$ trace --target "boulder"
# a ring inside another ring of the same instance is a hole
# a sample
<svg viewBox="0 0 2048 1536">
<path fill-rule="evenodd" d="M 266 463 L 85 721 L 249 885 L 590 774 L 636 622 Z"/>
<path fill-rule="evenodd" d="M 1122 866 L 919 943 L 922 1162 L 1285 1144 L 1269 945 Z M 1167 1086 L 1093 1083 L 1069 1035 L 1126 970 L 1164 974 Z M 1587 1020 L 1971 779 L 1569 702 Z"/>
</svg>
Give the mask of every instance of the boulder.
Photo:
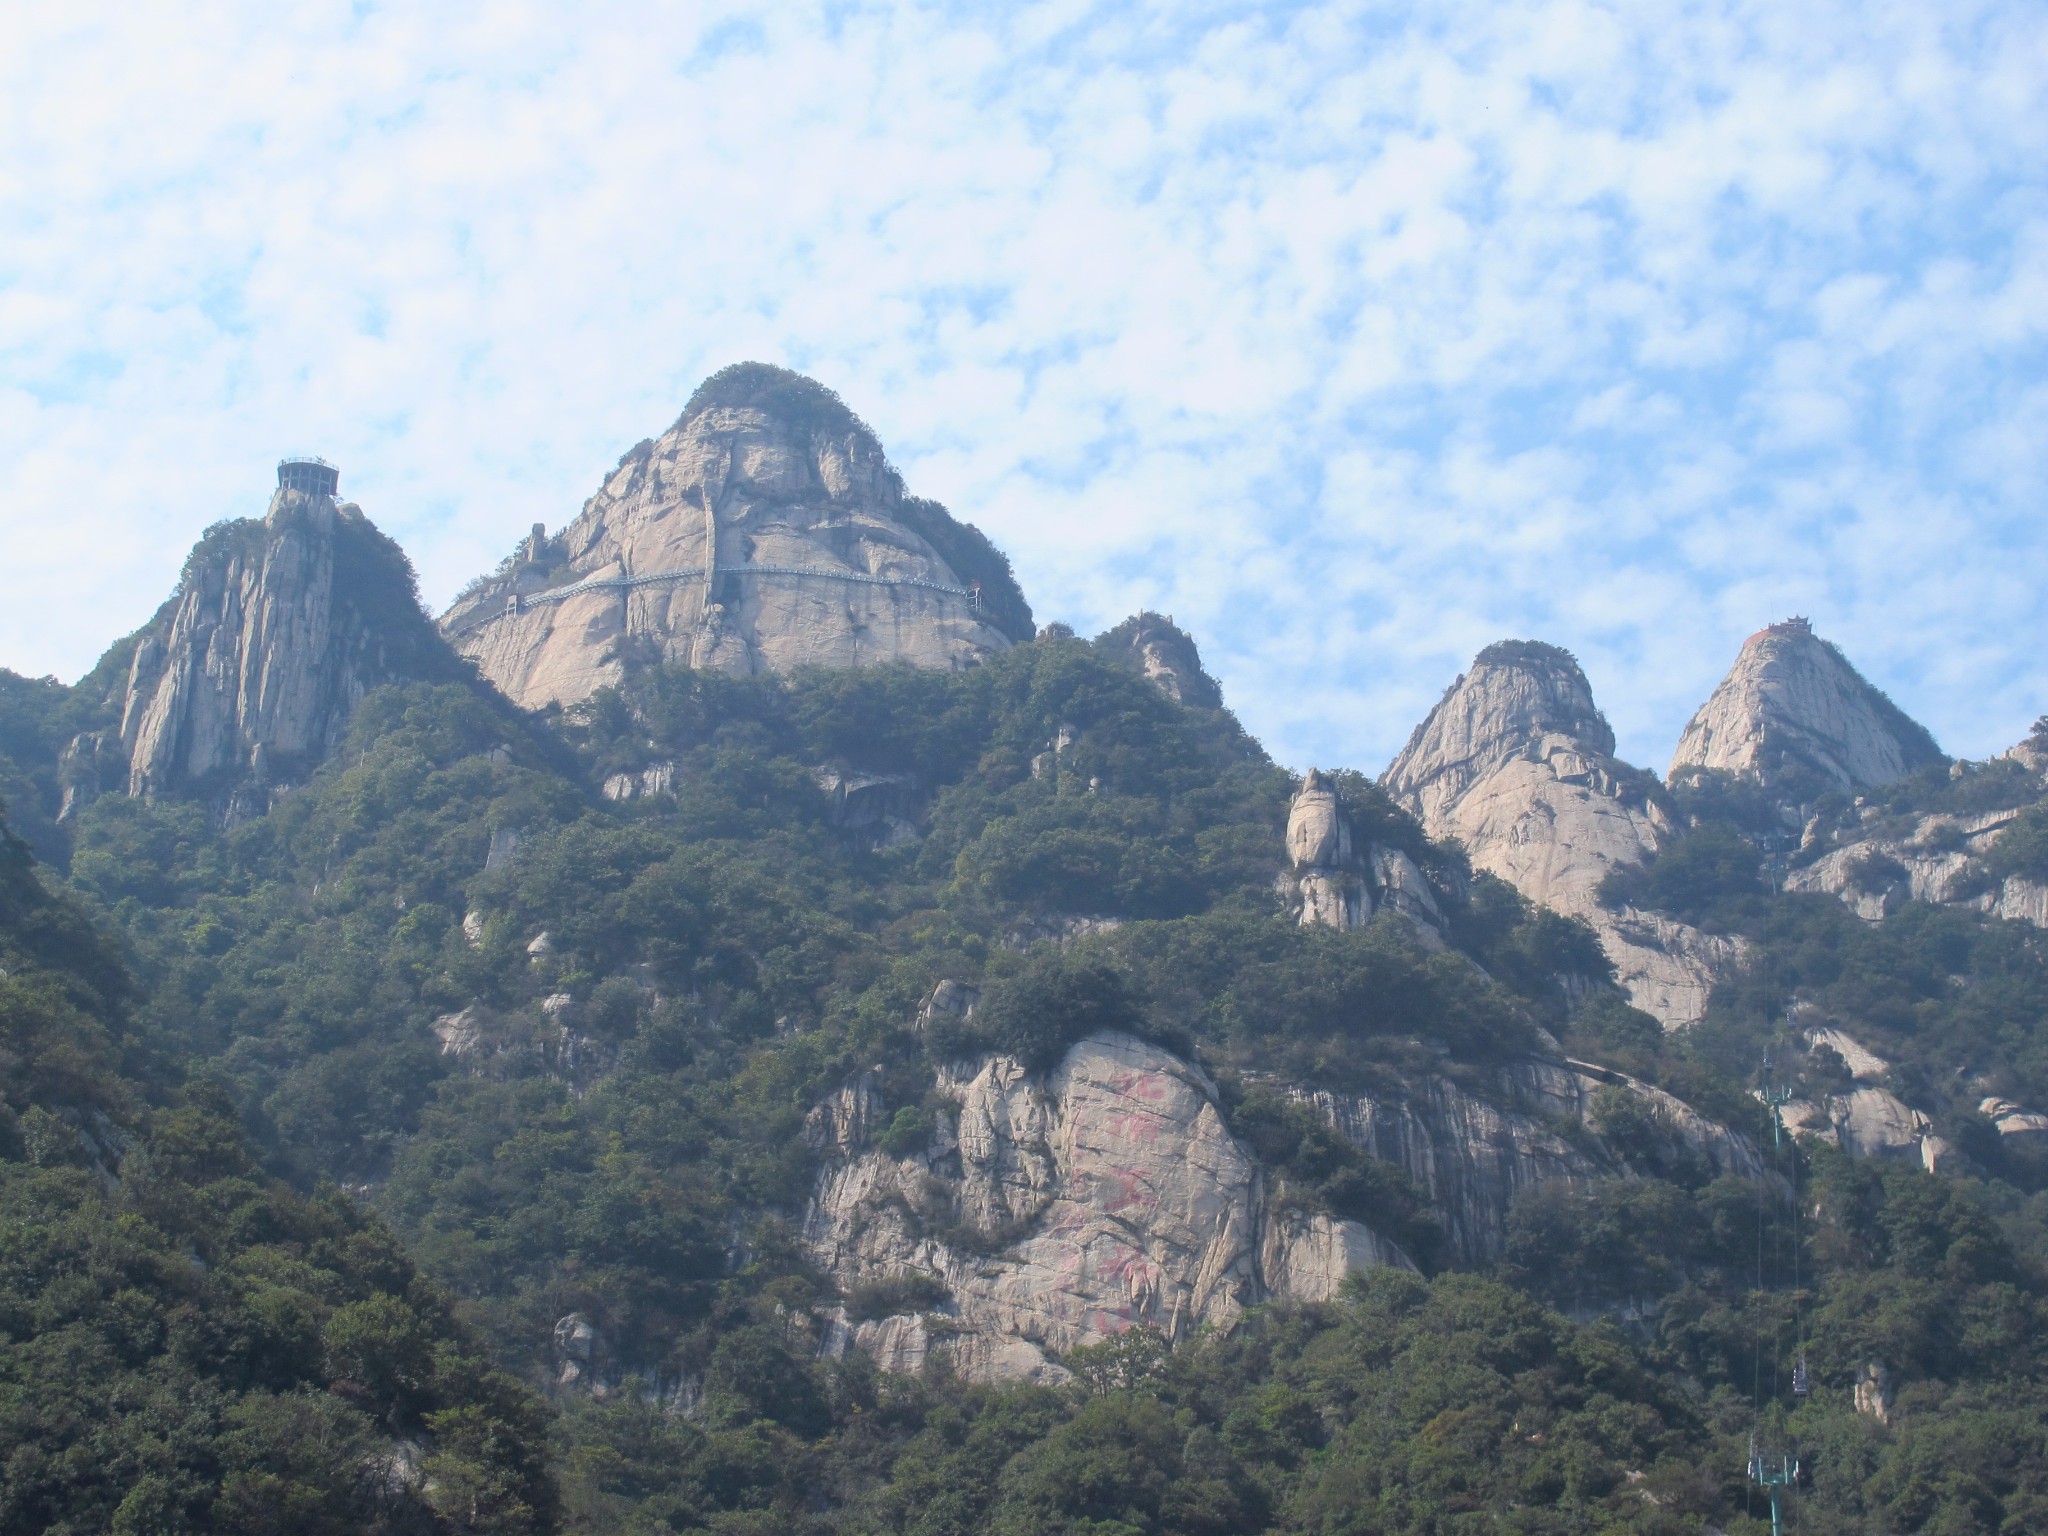
<svg viewBox="0 0 2048 1536">
<path fill-rule="evenodd" d="M 1809 1050 L 1832 1049 L 1841 1057 L 1854 1079 L 1860 1082 L 1875 1082 L 1881 1080 L 1890 1069 L 1891 1063 L 1839 1028 L 1825 1026 L 1808 1029 L 1805 1037 Z"/>
<path fill-rule="evenodd" d="M 2033 1139 L 2048 1136 L 2048 1116 L 2028 1110 L 2008 1100 L 1995 1097 L 1985 1097 L 1979 1105 L 1979 1113 L 1992 1122 L 2001 1136 Z"/>
<path fill-rule="evenodd" d="M 1880 1362 L 1865 1362 L 1858 1367 L 1852 1393 L 1853 1408 L 1857 1414 L 1874 1418 L 1881 1424 L 1889 1424 L 1893 1399 L 1890 1371 Z"/>
<path fill-rule="evenodd" d="M 1849 1093 L 1828 1100 L 1840 1147 L 1852 1157 L 1920 1156 L 1920 1142 L 1932 1127 L 1929 1119 L 1883 1088 L 1861 1085 Z"/>
<path fill-rule="evenodd" d="M 462 1060 L 475 1056 L 483 1048 L 485 1023 L 481 1009 L 474 1003 L 459 1011 L 441 1015 L 435 1019 L 431 1029 L 440 1043 L 441 1054 Z"/>
</svg>

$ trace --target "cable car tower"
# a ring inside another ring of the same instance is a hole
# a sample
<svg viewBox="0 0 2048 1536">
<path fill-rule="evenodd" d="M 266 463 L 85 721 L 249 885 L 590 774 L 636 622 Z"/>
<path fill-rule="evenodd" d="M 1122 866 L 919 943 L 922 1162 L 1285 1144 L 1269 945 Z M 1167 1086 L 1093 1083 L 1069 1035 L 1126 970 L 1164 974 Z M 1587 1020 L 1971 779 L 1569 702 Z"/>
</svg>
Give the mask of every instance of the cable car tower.
<svg viewBox="0 0 2048 1536">
<path fill-rule="evenodd" d="M 1788 1140 L 1781 1111 L 1795 1097 L 1788 1083 L 1776 1076 L 1772 1057 L 1764 1055 L 1756 1095 L 1768 1119 L 1768 1135 L 1760 1140 L 1768 1164 L 1759 1183 L 1757 1246 L 1757 1311 L 1755 1405 L 1759 1425 L 1751 1434 L 1746 1472 L 1751 1487 L 1769 1495 L 1773 1536 L 1783 1536 L 1787 1491 L 1801 1484 L 1804 1471 L 1799 1457 L 1780 1448 L 1767 1448 L 1762 1437 L 1764 1409 L 1763 1365 L 1766 1298 L 1765 1273 L 1768 1246 L 1771 1288 L 1775 1290 L 1780 1278 L 1776 1237 L 1767 1240 L 1767 1203 L 1779 1162 L 1786 1152 Z M 1792 1280 L 1795 1309 L 1800 1284 L 1801 1198 L 1798 1182 L 1798 1151 L 1795 1143 L 1790 1149 Z M 1812 1392 L 1803 1344 L 1792 1369 L 1791 1391 L 1795 1399 L 1805 1398 Z M 1777 1393 L 1777 1344 L 1779 1325 L 1772 1323 L 1772 1397 Z"/>
<path fill-rule="evenodd" d="M 1760 1450 L 1756 1437 L 1751 1438 L 1748 1474 L 1752 1483 L 1769 1492 L 1773 1536 L 1783 1536 L 1783 1519 L 1782 1502 L 1786 1491 L 1796 1483 L 1801 1473 L 1801 1466 L 1797 1457 L 1786 1455 L 1769 1456 Z"/>
</svg>

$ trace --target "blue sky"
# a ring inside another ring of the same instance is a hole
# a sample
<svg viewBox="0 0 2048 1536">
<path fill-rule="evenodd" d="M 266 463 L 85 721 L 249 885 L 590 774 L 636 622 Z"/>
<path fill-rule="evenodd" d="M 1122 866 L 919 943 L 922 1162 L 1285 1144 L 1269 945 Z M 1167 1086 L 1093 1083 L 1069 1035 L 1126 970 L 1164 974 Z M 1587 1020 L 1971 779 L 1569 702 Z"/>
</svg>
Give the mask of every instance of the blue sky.
<svg viewBox="0 0 2048 1536">
<path fill-rule="evenodd" d="M 1630 758 L 1657 767 L 1749 631 L 1802 612 L 1956 753 L 1997 752 L 2048 708 L 2043 626 L 2048 560 L 2048 11 L 2037 4 L 942 5 L 135 4 L 12 7 L 0 38 L 0 665 L 71 678 L 154 609 L 205 524 L 261 511 L 279 454 L 312 450 L 342 465 L 344 491 L 408 547 L 436 607 L 536 521 L 567 522 L 623 449 L 668 425 L 700 376 L 743 357 L 805 369 L 872 422 L 915 491 L 944 500 L 1009 551 L 1038 613 L 1091 633 L 1146 605 L 1193 631 L 1236 709 L 1284 762 L 1380 768 L 1477 647 L 1506 635 L 1549 639 L 1579 654 Z"/>
</svg>

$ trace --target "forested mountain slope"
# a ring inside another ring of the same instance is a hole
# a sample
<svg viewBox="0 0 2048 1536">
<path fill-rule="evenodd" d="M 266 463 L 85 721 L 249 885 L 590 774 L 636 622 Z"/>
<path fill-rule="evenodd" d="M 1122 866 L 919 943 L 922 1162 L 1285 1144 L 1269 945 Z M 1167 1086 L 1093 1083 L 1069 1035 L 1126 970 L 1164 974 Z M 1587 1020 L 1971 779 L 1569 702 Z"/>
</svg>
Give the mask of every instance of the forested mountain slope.
<svg viewBox="0 0 2048 1536">
<path fill-rule="evenodd" d="M 108 735 L 98 797 L 71 795 L 63 756 L 135 673 L 131 641 L 77 689 L 0 678 L 0 770 L 49 867 L 8 846 L 7 999 L 7 1438 L 9 1519 L 26 1529 L 390 1528 L 911 1532 L 1758 1529 L 1742 1469 L 1753 1432 L 1804 1455 L 1798 1518 L 1814 1530 L 2028 1529 L 2048 1508 L 2042 1355 L 2047 1171 L 2026 1132 L 1980 1106 L 2048 1104 L 2038 1038 L 2048 974 L 2033 926 L 1903 898 L 1874 924 L 1831 895 L 1787 891 L 1786 811 L 1746 769 L 1702 769 L 1667 787 L 1620 765 L 1570 657 L 1517 641 L 1473 669 L 1577 677 L 1585 718 L 1532 724 L 1554 751 L 1471 731 L 1472 782 L 1626 801 L 1654 830 L 1556 912 L 1485 872 L 1396 803 L 1423 781 L 1280 769 L 1226 710 L 1185 634 L 1145 614 L 1091 643 L 1054 624 L 965 666 L 728 671 L 642 653 L 571 707 L 527 715 L 442 651 L 360 691 L 325 747 L 264 778 L 133 779 Z M 1621 920 L 1636 934 L 1687 931 L 1714 957 L 1696 1022 L 1673 1031 L 1628 1004 L 1609 956 Z M 401 557 L 379 591 L 406 636 L 425 632 Z M 1867 823 L 1846 792 L 1829 790 L 1810 846 Z M 1759 1087 L 1803 1136 L 1779 1136 Z"/>
<path fill-rule="evenodd" d="M 326 1184 L 301 1191 L 265 1172 L 227 1093 L 202 1075 L 171 1089 L 134 1019 L 137 990 L 110 938 L 84 909 L 43 886 L 25 845 L 0 826 L 0 1139 L 0 1448 L 0 1527 L 10 1531 L 539 1531 L 555 1528 L 558 1506 L 541 1405 L 530 1390 L 496 1368 L 385 1226 Z"/>
</svg>

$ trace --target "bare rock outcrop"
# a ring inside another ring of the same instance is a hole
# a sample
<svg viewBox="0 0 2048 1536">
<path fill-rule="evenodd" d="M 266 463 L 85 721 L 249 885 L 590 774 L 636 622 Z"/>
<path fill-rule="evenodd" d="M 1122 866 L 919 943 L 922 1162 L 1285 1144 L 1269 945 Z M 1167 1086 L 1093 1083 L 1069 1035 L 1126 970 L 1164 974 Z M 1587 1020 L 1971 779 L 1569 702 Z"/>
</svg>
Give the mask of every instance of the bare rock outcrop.
<svg viewBox="0 0 2048 1536">
<path fill-rule="evenodd" d="M 985 1059 L 941 1076 L 937 1092 L 953 1106 L 922 1150 L 897 1158 L 863 1145 L 864 1133 L 879 1115 L 871 1084 L 856 1081 L 812 1116 L 811 1140 L 830 1153 L 803 1230 L 811 1258 L 856 1300 L 890 1279 L 917 1275 L 946 1299 L 921 1311 L 861 1318 L 858 1307 L 836 1322 L 827 1349 L 861 1348 L 902 1369 L 940 1348 L 968 1375 L 991 1379 L 1058 1379 L 1056 1355 L 1143 1322 L 1179 1338 L 1205 1323 L 1228 1325 L 1248 1306 L 1275 1296 L 1326 1300 L 1352 1268 L 1371 1263 L 1408 1264 L 1398 1247 L 1358 1223 L 1276 1208 L 1264 1171 L 1224 1125 L 1212 1085 L 1198 1069 L 1154 1045 L 1106 1033 L 1078 1042 L 1051 1073 L 1037 1077 L 1007 1057 Z"/>
<path fill-rule="evenodd" d="M 1905 1102 L 1883 1085 L 1892 1064 L 1836 1024 L 1807 1027 L 1803 1033 L 1809 1052 L 1832 1052 L 1848 1070 L 1853 1082 L 1845 1090 L 1808 1099 L 1795 1099 L 1783 1104 L 1778 1113 L 1785 1127 L 1796 1135 L 1809 1136 L 1837 1147 L 1854 1158 L 1917 1158 L 1929 1172 L 1952 1172 L 1956 1149 L 1934 1133 L 1931 1119 Z"/>
<path fill-rule="evenodd" d="M 1836 845 L 1810 862 L 1789 868 L 1782 882 L 1786 890 L 1834 894 L 1867 922 L 1879 922 L 1910 900 L 1980 911 L 1995 917 L 2048 927 L 2048 886 L 2022 875 L 1999 873 L 1986 860 L 2025 809 L 2010 808 L 1969 815 L 1934 813 L 1902 818 L 1873 818 L 1860 835 L 1839 835 Z"/>
<path fill-rule="evenodd" d="M 1298 914 L 1300 924 L 1350 930 L 1364 925 L 1376 911 L 1389 911 L 1409 921 L 1418 940 L 1433 949 L 1443 948 L 1445 919 L 1435 891 L 1421 869 L 1404 849 L 1376 842 L 1360 846 L 1337 783 L 1312 768 L 1291 802 L 1285 835 L 1287 866 L 1278 879 L 1279 893 Z"/>
<path fill-rule="evenodd" d="M 810 1256 L 849 1299 L 827 1326 L 826 1351 L 866 1350 L 888 1369 L 916 1369 L 937 1352 L 977 1379 L 1058 1379 L 1057 1355 L 1142 1323 L 1178 1339 L 1203 1323 L 1228 1327 L 1246 1307 L 1268 1299 L 1326 1300 L 1357 1268 L 1411 1262 L 1403 1250 L 1367 1225 L 1302 1208 L 1231 1132 L 1202 1070 L 1156 1046 L 1114 1033 L 1081 1040 L 1050 1073 L 1034 1074 L 1005 1056 L 964 1063 L 939 1075 L 935 1097 L 946 1104 L 923 1147 L 892 1155 L 874 1144 L 881 1127 L 892 1126 L 876 1074 L 859 1076 L 812 1111 L 805 1134 L 825 1158 L 802 1234 Z M 1500 1257 L 1511 1200 L 1532 1185 L 1661 1172 L 1687 1162 L 1698 1175 L 1760 1176 L 1764 1168 L 1752 1144 L 1664 1092 L 1602 1068 L 1532 1059 L 1503 1069 L 1487 1094 L 1434 1078 L 1397 1097 L 1291 1090 L 1364 1151 L 1402 1167 L 1435 1205 L 1454 1261 L 1482 1265 Z M 1625 1145 L 1611 1144 L 1602 1129 L 1610 1095 L 1638 1106 Z M 1657 1128 L 1646 1152 L 1642 1126 Z"/>
<path fill-rule="evenodd" d="M 303 483 L 304 463 L 287 461 L 265 519 L 216 524 L 191 554 L 176 592 L 137 638 L 122 700 L 119 738 L 127 755 L 129 794 L 194 793 L 264 798 L 269 786 L 300 778 L 339 745 L 355 707 L 370 688 L 404 678 L 453 679 L 460 667 L 419 607 L 411 568 L 403 553 L 352 504 Z"/>
<path fill-rule="evenodd" d="M 1768 784 L 1814 781 L 1845 792 L 1888 783 L 1946 759 L 1931 736 L 1857 672 L 1835 646 L 1815 635 L 1807 619 L 1794 617 L 1749 636 L 1729 673 L 1684 729 L 1668 775 L 1674 782 L 1687 768 L 1715 769 L 1754 776 Z"/>
<path fill-rule="evenodd" d="M 1434 836 L 1462 842 L 1475 868 L 1499 876 L 1534 901 L 1592 924 L 1633 1003 L 1675 1029 L 1701 1017 L 1715 972 L 1736 953 L 1730 942 L 1649 913 L 1605 910 L 1596 894 L 1608 872 L 1649 857 L 1674 830 L 1654 778 L 1614 758 L 1614 736 L 1574 658 L 1556 646 L 1510 640 L 1486 648 L 1425 719 L 1382 779 L 1389 792 Z"/>
<path fill-rule="evenodd" d="M 2048 1139 L 2048 1116 L 2025 1108 L 2008 1100 L 1994 1096 L 1985 1098 L 1979 1103 L 1978 1112 L 1992 1123 L 2001 1136 L 2024 1138 L 2033 1143 Z"/>
<path fill-rule="evenodd" d="M 1820 892 L 1840 897 L 1868 921 L 1878 921 L 1905 899 L 1944 904 L 1972 901 L 1983 895 L 1972 878 L 1978 862 L 2018 816 L 2017 810 L 2002 810 L 1969 817 L 1935 814 L 1913 818 L 1909 828 L 1849 838 L 1811 863 L 1791 869 L 1783 882 L 1787 890 Z"/>
<path fill-rule="evenodd" d="M 1145 610 L 1096 638 L 1095 645 L 1141 674 L 1176 702 L 1203 709 L 1222 708 L 1221 689 L 1203 668 L 1198 648 L 1192 637 L 1175 625 L 1171 617 Z"/>
<path fill-rule="evenodd" d="M 473 585 L 442 617 L 443 630 L 510 698 L 527 708 L 573 703 L 622 678 L 635 662 L 662 660 L 743 675 L 805 666 L 850 667 L 896 662 L 939 668 L 965 667 L 1033 635 L 1031 616 L 1003 558 L 973 526 L 958 523 L 937 503 L 909 498 L 873 433 L 827 389 L 794 373 L 743 363 L 707 379 L 669 431 L 629 452 L 572 523 L 553 539 L 538 527 L 496 576 Z"/>
<path fill-rule="evenodd" d="M 1443 1225 L 1448 1254 L 1460 1264 L 1481 1265 L 1496 1261 L 1503 1251 L 1508 1209 L 1518 1191 L 1549 1183 L 1581 1184 L 1594 1179 L 1659 1170 L 1631 1167 L 1628 1155 L 1600 1135 L 1602 1088 L 1639 1103 L 1662 1132 L 1665 1159 L 1696 1159 L 1706 1172 L 1757 1178 L 1764 1168 L 1752 1143 L 1664 1091 L 1611 1070 L 1574 1062 L 1533 1059 L 1507 1066 L 1484 1095 L 1448 1079 L 1432 1079 L 1401 1095 L 1364 1095 L 1297 1088 L 1294 1096 L 1316 1107 L 1335 1129 L 1369 1154 L 1400 1166 L 1427 1196 Z M 1565 1126 L 1581 1127 L 1581 1134 L 1564 1135 Z"/>
</svg>

